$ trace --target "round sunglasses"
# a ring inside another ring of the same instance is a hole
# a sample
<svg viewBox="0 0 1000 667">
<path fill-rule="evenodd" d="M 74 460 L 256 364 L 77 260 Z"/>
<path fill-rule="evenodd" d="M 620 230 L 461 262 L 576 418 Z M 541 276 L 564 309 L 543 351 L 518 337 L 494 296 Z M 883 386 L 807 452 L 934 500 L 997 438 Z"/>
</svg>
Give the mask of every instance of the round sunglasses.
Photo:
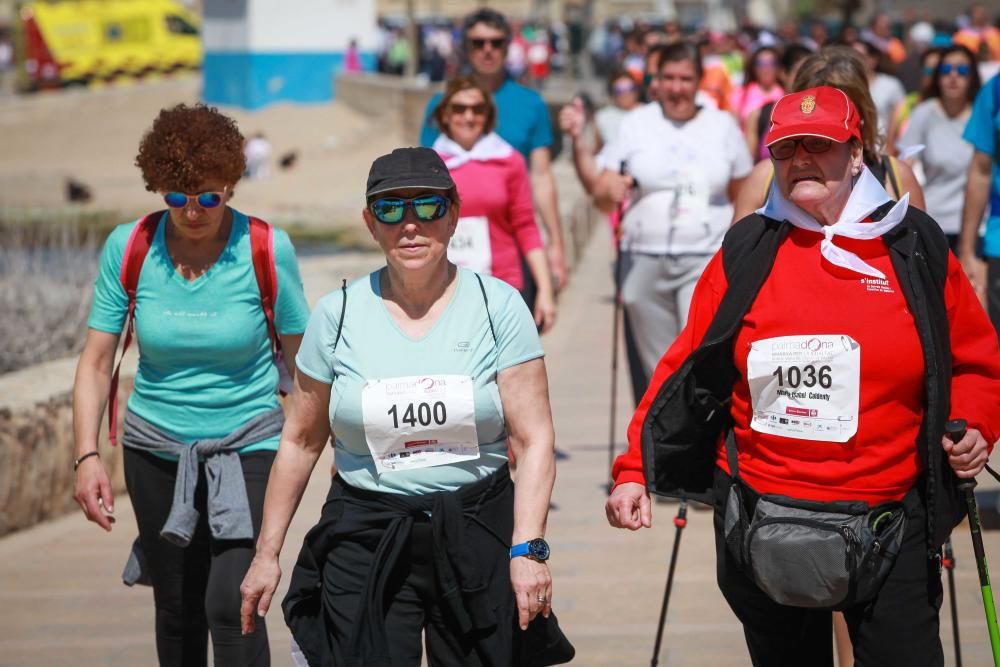
<svg viewBox="0 0 1000 667">
<path fill-rule="evenodd" d="M 208 209 L 217 207 L 224 201 L 225 191 L 221 192 L 205 192 L 194 195 L 189 195 L 179 192 L 170 192 L 164 193 L 163 198 L 167 206 L 171 208 L 185 208 L 192 199 L 196 200 L 197 205 L 203 208 Z"/>
<path fill-rule="evenodd" d="M 814 154 L 818 154 L 826 152 L 830 150 L 833 144 L 832 140 L 825 138 L 813 136 L 808 136 L 799 138 L 781 140 L 767 147 L 773 159 L 778 160 L 783 160 L 790 159 L 795 153 L 800 143 L 807 153 Z"/>
<path fill-rule="evenodd" d="M 431 222 L 442 218 L 448 211 L 451 202 L 447 197 L 437 194 L 430 195 L 423 195 L 409 199 L 398 197 L 385 197 L 376 199 L 369 204 L 369 209 L 375 218 L 381 223 L 391 225 L 399 224 L 403 221 L 407 208 L 411 208 L 419 222 Z"/>
</svg>

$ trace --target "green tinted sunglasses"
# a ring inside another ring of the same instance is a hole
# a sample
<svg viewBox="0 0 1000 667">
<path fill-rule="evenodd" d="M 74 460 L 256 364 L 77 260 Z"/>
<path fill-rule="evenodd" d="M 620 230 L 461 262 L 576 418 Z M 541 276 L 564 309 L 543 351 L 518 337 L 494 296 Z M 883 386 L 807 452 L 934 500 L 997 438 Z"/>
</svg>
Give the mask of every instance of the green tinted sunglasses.
<svg viewBox="0 0 1000 667">
<path fill-rule="evenodd" d="M 403 222 L 407 208 L 411 208 L 419 221 L 428 222 L 438 220 L 446 214 L 451 202 L 447 197 L 437 194 L 419 196 L 411 199 L 406 199 L 399 197 L 385 197 L 374 200 L 369 205 L 369 209 L 378 222 L 385 224 L 394 225 Z"/>
</svg>

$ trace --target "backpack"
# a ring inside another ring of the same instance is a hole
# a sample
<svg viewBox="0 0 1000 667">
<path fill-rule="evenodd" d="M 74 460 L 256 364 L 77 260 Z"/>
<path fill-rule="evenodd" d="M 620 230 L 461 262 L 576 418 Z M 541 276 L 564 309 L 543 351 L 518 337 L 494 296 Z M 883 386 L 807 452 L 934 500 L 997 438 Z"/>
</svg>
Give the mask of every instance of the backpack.
<svg viewBox="0 0 1000 667">
<path fill-rule="evenodd" d="M 117 393 L 121 363 L 134 335 L 135 322 L 136 292 L 143 263 L 151 246 L 160 219 L 167 211 L 161 210 L 146 216 L 136 224 L 131 233 L 125 249 L 119 278 L 128 298 L 128 308 L 124 330 L 125 336 L 121 354 L 111 378 L 108 403 L 109 436 L 112 446 L 117 445 Z M 282 346 L 274 324 L 274 311 L 277 295 L 278 285 L 273 248 L 273 228 L 267 223 L 257 218 L 248 216 L 252 260 L 257 284 L 261 295 L 261 303 L 271 344 L 272 357 L 279 372 L 279 393 L 284 396 L 291 391 L 291 378 L 281 353 Z"/>
</svg>

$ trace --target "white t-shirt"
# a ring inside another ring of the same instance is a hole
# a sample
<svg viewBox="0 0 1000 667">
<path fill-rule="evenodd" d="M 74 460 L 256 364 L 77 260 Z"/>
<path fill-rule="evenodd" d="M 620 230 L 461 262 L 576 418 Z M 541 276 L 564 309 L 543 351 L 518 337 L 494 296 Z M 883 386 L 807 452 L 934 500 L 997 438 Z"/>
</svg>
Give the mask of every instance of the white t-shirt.
<svg viewBox="0 0 1000 667">
<path fill-rule="evenodd" d="M 896 77 L 878 72 L 870 85 L 870 93 L 876 108 L 878 119 L 878 129 L 880 134 L 885 135 L 893 113 L 898 105 L 903 101 L 906 95 L 903 85 Z"/>
<path fill-rule="evenodd" d="M 629 112 L 613 105 L 609 105 L 597 111 L 595 115 L 594 120 L 599 135 L 603 144 L 612 143 L 617 136 L 622 120 Z"/>
<path fill-rule="evenodd" d="M 947 234 L 958 234 L 961 226 L 961 216 L 967 170 L 973 156 L 974 147 L 961 138 L 969 116 L 968 112 L 956 118 L 948 118 L 936 98 L 919 103 L 911 113 L 907 127 L 899 142 L 899 150 L 922 144 L 926 147 L 919 155 L 925 177 L 924 192 L 927 212 Z"/>
<path fill-rule="evenodd" d="M 741 131 L 730 114 L 713 109 L 701 108 L 693 119 L 683 122 L 674 122 L 665 117 L 659 103 L 650 103 L 628 113 L 623 119 L 616 139 L 605 147 L 597 157 L 600 168 L 618 171 L 621 161 L 626 161 L 626 171 L 637 180 L 639 197 L 630 204 L 623 220 L 622 248 L 626 251 L 659 255 L 712 254 L 719 248 L 723 236 L 730 225 L 733 209 L 726 192 L 730 179 L 746 177 L 754 166 Z"/>
</svg>

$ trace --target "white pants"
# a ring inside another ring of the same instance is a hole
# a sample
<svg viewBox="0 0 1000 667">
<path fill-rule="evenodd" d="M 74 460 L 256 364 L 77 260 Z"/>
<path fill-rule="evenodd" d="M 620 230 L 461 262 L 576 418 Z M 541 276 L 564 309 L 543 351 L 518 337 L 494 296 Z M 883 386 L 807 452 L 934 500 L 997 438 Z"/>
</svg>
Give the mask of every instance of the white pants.
<svg viewBox="0 0 1000 667">
<path fill-rule="evenodd" d="M 624 282 L 622 288 L 622 294 L 625 316 L 629 318 L 632 334 L 645 378 L 651 378 L 655 366 L 686 324 L 694 287 L 711 258 L 707 255 L 654 255 L 622 252 Z"/>
</svg>

